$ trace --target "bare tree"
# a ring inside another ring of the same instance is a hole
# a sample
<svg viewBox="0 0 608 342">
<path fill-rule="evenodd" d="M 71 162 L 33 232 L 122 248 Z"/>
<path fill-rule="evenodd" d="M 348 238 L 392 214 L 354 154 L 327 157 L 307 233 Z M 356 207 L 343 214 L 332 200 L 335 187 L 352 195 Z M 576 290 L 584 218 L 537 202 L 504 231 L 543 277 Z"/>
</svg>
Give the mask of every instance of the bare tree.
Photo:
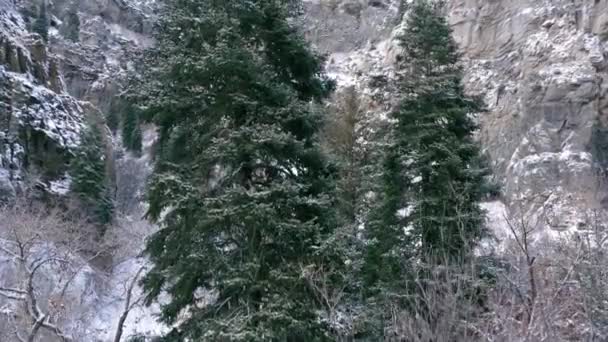
<svg viewBox="0 0 608 342">
<path fill-rule="evenodd" d="M 525 301 L 525 310 L 526 312 L 524 326 L 525 327 L 529 324 L 532 317 L 535 303 L 538 291 L 536 281 L 535 264 L 536 256 L 532 255 L 531 249 L 532 239 L 532 235 L 537 228 L 522 216 L 521 216 L 516 223 L 511 217 L 504 217 L 513 239 L 524 258 L 526 271 L 528 278 L 528 291 L 522 291 L 520 286 L 513 286 L 517 294 L 524 303 Z"/>
<path fill-rule="evenodd" d="M 480 280 L 475 262 L 471 260 L 465 263 L 453 263 L 449 257 L 440 257 L 433 255 L 425 260 L 435 259 L 432 264 L 412 263 L 412 281 L 405 285 L 409 289 L 406 294 L 401 295 L 390 301 L 387 314 L 390 318 L 388 324 L 385 328 L 385 339 L 389 341 L 435 342 L 476 341 L 479 335 L 474 324 L 482 308 L 478 303 L 479 299 L 478 289 Z"/>
<path fill-rule="evenodd" d="M 336 275 L 337 271 L 323 265 L 310 265 L 306 266 L 301 266 L 301 273 L 311 291 L 314 294 L 317 301 L 326 311 L 327 320 L 331 326 L 336 327 L 339 325 L 339 308 L 344 304 L 343 300 L 345 295 L 346 283 L 342 283 L 342 286 L 337 286 L 331 281 L 331 277 Z"/>
<path fill-rule="evenodd" d="M 120 265 L 128 265 L 134 262 L 137 268 L 130 268 L 126 273 L 122 272 L 115 273 L 114 276 L 124 280 L 124 291 L 122 297 L 124 300 L 123 308 L 116 324 L 113 341 L 119 342 L 125 333 L 125 328 L 129 315 L 137 308 L 142 306 L 144 297 L 143 291 L 139 287 L 139 282 L 147 269 L 145 260 L 140 259 L 145 243 L 145 239 L 156 230 L 156 227 L 143 219 L 138 219 L 126 216 L 121 216 L 116 219 L 116 224 L 108 230 L 105 243 L 112 248 L 114 270 L 111 272 L 116 272 Z"/>
<path fill-rule="evenodd" d="M 341 163 L 341 175 L 338 185 L 340 209 L 349 221 L 356 222 L 361 203 L 362 190 L 364 186 L 363 181 L 362 167 L 366 152 L 363 147 L 364 121 L 365 110 L 361 96 L 354 87 L 349 87 L 336 94 L 331 110 L 324 127 L 323 134 L 324 147 Z"/>
<path fill-rule="evenodd" d="M 581 230 L 572 243 L 562 248 L 561 253 L 566 260 L 561 264 L 569 263 L 573 268 L 574 278 L 580 293 L 581 309 L 587 320 L 589 339 L 598 340 L 608 340 L 608 255 L 605 250 L 608 242 L 608 230 L 604 224 L 601 216 L 597 211 L 593 211 L 587 218 L 587 227 Z"/>
<path fill-rule="evenodd" d="M 128 316 L 132 309 L 141 304 L 144 297 L 143 295 L 135 296 L 134 291 L 138 281 L 139 281 L 141 275 L 145 270 L 145 266 L 141 266 L 131 281 L 126 290 L 126 298 L 124 308 L 118 322 L 114 339 L 114 342 L 120 342 L 123 334 L 124 328 L 125 323 Z"/>
<path fill-rule="evenodd" d="M 43 330 L 55 336 L 61 341 L 72 341 L 72 337 L 62 329 L 58 323 L 65 308 L 64 295 L 75 277 L 68 277 L 61 286 L 62 290 L 58 293 L 44 293 L 39 281 L 43 274 L 78 272 L 83 261 L 73 257 L 88 250 L 91 245 L 90 237 L 94 235 L 86 226 L 76 221 L 72 221 L 65 215 L 57 211 L 35 206 L 20 200 L 15 204 L 0 208 L 0 252 L 11 265 L 14 272 L 12 279 L 5 274 L 0 282 L 0 297 L 18 303 L 16 310 L 5 310 L 5 317 L 14 323 L 14 336 L 18 341 L 34 342 Z M 46 303 L 41 299 L 46 295 L 48 299 Z"/>
<path fill-rule="evenodd" d="M 602 278 L 601 272 L 587 268 L 592 257 L 594 243 L 585 242 L 581 237 L 581 231 L 569 231 L 561 233 L 552 230 L 556 225 L 550 220 L 551 208 L 545 205 L 527 213 L 519 208 L 513 216 L 506 216 L 505 220 L 509 234 L 505 249 L 501 253 L 500 257 L 508 266 L 500 272 L 487 300 L 488 312 L 476 323 L 476 327 L 485 341 L 562 341 L 566 340 L 587 341 L 597 341 L 604 340 L 593 329 L 589 314 L 589 306 L 593 307 L 593 300 L 586 300 L 602 294 L 585 287 L 583 279 Z M 597 264 L 605 264 L 607 260 L 603 262 L 596 259 Z"/>
</svg>

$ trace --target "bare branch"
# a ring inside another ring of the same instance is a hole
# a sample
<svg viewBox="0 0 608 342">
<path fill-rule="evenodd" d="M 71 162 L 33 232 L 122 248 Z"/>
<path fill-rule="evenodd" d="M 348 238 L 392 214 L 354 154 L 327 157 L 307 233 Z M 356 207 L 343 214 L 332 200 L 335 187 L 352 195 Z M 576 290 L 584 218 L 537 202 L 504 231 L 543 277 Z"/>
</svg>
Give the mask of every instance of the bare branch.
<svg viewBox="0 0 608 342">
<path fill-rule="evenodd" d="M 64 342 L 69 342 L 73 341 L 71 337 L 67 336 L 60 328 L 55 325 L 48 322 L 48 318 L 42 322 L 41 326 L 46 329 L 52 332 L 59 338 Z"/>
<path fill-rule="evenodd" d="M 18 254 L 11 251 L 1 245 L 0 246 L 0 251 L 2 251 L 7 254 L 15 258 L 19 258 L 19 256 Z"/>
<path fill-rule="evenodd" d="M 102 254 L 107 250 L 103 249 L 97 252 L 91 257 L 81 264 L 77 269 L 73 271 L 70 277 L 66 282 L 62 288 L 61 292 L 60 293 L 60 298 L 65 298 L 65 293 L 66 295 L 67 290 L 75 278 L 77 277 L 81 270 L 87 266 L 87 264 Z"/>
<path fill-rule="evenodd" d="M 27 292 L 23 290 L 14 288 L 2 287 L 0 287 L 0 291 L 3 291 L 10 292 L 18 294 L 27 295 Z"/>
<path fill-rule="evenodd" d="M 14 333 L 19 342 L 26 342 L 23 338 L 19 333 L 16 329 L 16 331 Z"/>
<path fill-rule="evenodd" d="M 21 301 L 25 301 L 26 299 L 26 297 L 24 296 L 20 296 L 12 294 L 6 293 L 2 293 L 3 289 L 0 289 L 0 296 L 10 299 Z"/>
<path fill-rule="evenodd" d="M 32 327 L 28 337 L 27 342 L 34 342 L 36 336 L 43 323 L 46 318 L 46 316 L 44 315 L 40 315 L 42 316 L 37 317 Z"/>
<path fill-rule="evenodd" d="M 119 319 L 114 340 L 114 342 L 120 342 L 123 332 L 124 328 L 124 324 L 127 318 L 129 313 L 134 307 L 140 301 L 142 297 L 140 297 L 131 304 L 133 291 L 141 274 L 145 270 L 145 266 L 141 266 L 138 270 L 136 274 L 131 281 L 131 282 L 127 291 L 127 295 L 124 309 L 122 314 Z"/>
<path fill-rule="evenodd" d="M 33 318 L 36 319 L 42 316 L 41 311 L 37 303 L 37 299 L 34 287 L 34 279 L 37 271 L 44 265 L 48 263 L 54 262 L 58 262 L 69 263 L 65 259 L 55 258 L 51 258 L 44 260 L 35 265 L 33 269 L 28 270 L 29 274 L 27 286 L 27 292 L 30 300 L 30 304 L 31 310 L 33 314 Z"/>
<path fill-rule="evenodd" d="M 0 253 L 5 254 L 13 258 L 11 262 L 15 263 L 16 275 L 15 284 L 0 286 L 0 296 L 5 298 L 23 303 L 13 317 L 8 317 L 8 322 L 14 325 L 16 340 L 23 342 L 32 342 L 40 338 L 40 330 L 48 330 L 62 341 L 72 341 L 71 337 L 67 334 L 54 322 L 52 313 L 42 309 L 39 303 L 39 291 L 36 287 L 36 277 L 44 267 L 50 264 L 70 265 L 69 259 L 60 257 L 64 250 L 66 254 L 72 251 L 71 244 L 81 245 L 85 241 L 81 235 L 88 234 L 89 227 L 75 220 L 66 221 L 63 214 L 44 207 L 33 207 L 28 204 L 18 203 L 10 206 L 0 207 L 0 238 L 2 242 L 0 246 Z M 17 322 L 10 319 L 19 317 L 29 326 L 23 327 L 27 332 L 18 328 Z"/>
</svg>

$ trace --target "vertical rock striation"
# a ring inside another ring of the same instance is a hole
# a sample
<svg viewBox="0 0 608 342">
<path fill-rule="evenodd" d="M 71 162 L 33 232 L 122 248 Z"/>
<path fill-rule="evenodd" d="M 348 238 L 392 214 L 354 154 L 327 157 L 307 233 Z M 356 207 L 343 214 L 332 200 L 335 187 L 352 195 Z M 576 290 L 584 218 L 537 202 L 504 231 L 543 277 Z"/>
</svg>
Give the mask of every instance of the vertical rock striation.
<svg viewBox="0 0 608 342">
<path fill-rule="evenodd" d="M 466 87 L 469 92 L 484 97 L 488 111 L 479 115 L 480 129 L 479 138 L 503 191 L 500 205 L 491 205 L 490 215 L 501 215 L 504 205 L 513 214 L 523 215 L 533 223 L 549 227 L 542 232 L 554 236 L 559 232 L 583 229 L 593 226 L 596 215 L 606 217 L 608 206 L 608 189 L 606 185 L 606 169 L 608 165 L 608 118 L 606 93 L 608 85 L 604 80 L 607 75 L 608 0 L 504 0 L 498 1 L 476 0 L 448 0 L 445 10 L 463 54 Z M 328 70 L 338 81 L 338 86 L 354 85 L 371 98 L 369 110 L 377 117 L 384 117 L 393 104 L 391 96 L 383 88 L 394 74 L 393 66 L 398 49 L 393 38 L 399 34 L 399 15 L 407 10 L 407 1 L 392 0 L 364 1 L 352 0 L 330 1 L 311 1 L 306 2 L 311 17 L 304 23 L 310 38 L 323 52 L 329 53 Z M 344 44 L 342 32 L 348 32 L 355 37 Z"/>
<path fill-rule="evenodd" d="M 51 183 L 64 177 L 70 149 L 78 144 L 78 134 L 82 125 L 83 111 L 78 101 L 69 95 L 65 90 L 64 83 L 59 73 L 57 58 L 49 54 L 45 45 L 39 36 L 28 31 L 25 22 L 12 1 L 1 1 L 0 6 L 0 199 L 13 196 L 27 174 L 31 175 L 30 181 L 39 181 L 43 186 L 51 187 Z"/>
<path fill-rule="evenodd" d="M 464 53 L 466 66 L 466 86 L 471 92 L 485 97 L 488 112 L 480 115 L 481 130 L 480 137 L 484 149 L 491 158 L 492 165 L 503 186 L 503 199 L 512 212 L 524 214 L 555 231 L 570 231 L 590 227 L 594 212 L 604 216 L 608 207 L 608 194 L 605 180 L 607 139 L 606 92 L 606 41 L 608 37 L 608 0 L 571 1 L 504 0 L 500 1 L 451 0 L 447 8 L 455 36 Z"/>
</svg>

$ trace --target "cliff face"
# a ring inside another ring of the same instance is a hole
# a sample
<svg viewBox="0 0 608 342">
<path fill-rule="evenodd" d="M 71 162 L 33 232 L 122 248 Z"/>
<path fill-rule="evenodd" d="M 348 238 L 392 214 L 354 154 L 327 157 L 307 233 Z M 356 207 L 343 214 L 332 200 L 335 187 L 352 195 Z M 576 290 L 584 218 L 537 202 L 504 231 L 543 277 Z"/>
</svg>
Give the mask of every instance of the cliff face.
<svg viewBox="0 0 608 342">
<path fill-rule="evenodd" d="M 495 170 L 502 180 L 505 202 L 514 209 L 527 211 L 528 215 L 545 216 L 550 227 L 556 231 L 589 228 L 594 212 L 604 216 L 608 205 L 605 177 L 606 159 L 606 82 L 606 41 L 608 37 L 608 2 L 603 0 L 577 1 L 523 1 L 488 2 L 476 1 L 452 1 L 449 6 L 450 18 L 456 37 L 467 59 L 467 85 L 471 92 L 485 96 L 489 112 L 480 116 L 482 144 L 490 156 Z"/>
<path fill-rule="evenodd" d="M 492 216 L 502 215 L 505 208 L 512 214 L 522 215 L 533 224 L 541 225 L 545 234 L 555 235 L 559 231 L 573 231 L 589 227 L 598 216 L 604 217 L 608 208 L 608 194 L 605 182 L 605 170 L 608 165 L 608 135 L 606 110 L 606 49 L 608 37 L 608 0 L 570 1 L 507 0 L 503 1 L 469 0 L 446 1 L 445 10 L 463 54 L 466 87 L 470 93 L 484 97 L 488 111 L 479 115 L 480 129 L 479 138 L 503 191 L 500 201 L 487 205 Z M 402 12 L 407 11 L 407 1 L 390 0 L 367 2 L 348 0 L 334 2 L 312 1 L 308 3 L 310 13 L 315 13 L 314 19 L 308 21 L 311 40 L 329 54 L 328 70 L 337 77 L 340 85 L 354 85 L 373 98 L 383 98 L 382 90 L 374 86 L 374 80 L 391 77 L 395 54 L 398 50 L 393 38 L 399 31 L 394 25 Z M 369 108 L 381 116 L 392 106 L 386 95 L 380 108 Z M 341 43 L 341 32 L 352 32 L 357 37 L 348 44 Z"/>
<path fill-rule="evenodd" d="M 39 35 L 32 32 L 32 26 L 37 17 L 41 2 L 36 0 L 28 1 L 1 0 L 0 5 L 0 199 L 14 196 L 25 182 L 34 183 L 48 192 L 63 194 L 69 186 L 69 177 L 66 168 L 70 158 L 70 149 L 77 146 L 79 133 L 85 121 L 103 124 L 107 116 L 118 110 L 116 96 L 119 90 L 119 83 L 125 74 L 132 53 L 151 43 L 149 36 L 153 19 L 151 5 L 143 1 L 103 0 L 73 1 L 51 1 L 47 7 L 49 41 L 45 43 Z M 108 142 L 108 152 L 113 150 Z M 109 134 L 107 141 L 112 142 Z"/>
<path fill-rule="evenodd" d="M 67 149 L 77 144 L 84 111 L 77 100 L 67 94 L 64 83 L 60 75 L 58 60 L 50 55 L 40 37 L 31 34 L 27 31 L 25 22 L 12 1 L 1 1 L 0 6 L 0 197 L 9 197 L 15 195 L 15 189 L 24 179 L 24 172 L 28 170 L 47 183 L 62 177 L 65 171 Z"/>
</svg>

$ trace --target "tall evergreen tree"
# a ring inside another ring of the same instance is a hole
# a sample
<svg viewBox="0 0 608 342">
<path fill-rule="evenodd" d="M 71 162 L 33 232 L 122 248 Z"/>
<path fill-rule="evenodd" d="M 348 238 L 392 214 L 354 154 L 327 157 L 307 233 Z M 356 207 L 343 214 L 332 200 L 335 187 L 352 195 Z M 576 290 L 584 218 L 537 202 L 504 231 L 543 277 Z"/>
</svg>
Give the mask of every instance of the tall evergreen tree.
<svg viewBox="0 0 608 342">
<path fill-rule="evenodd" d="M 219 1 L 181 0 L 168 2 L 160 19 L 157 48 L 146 53 L 144 75 L 130 86 L 130 96 L 141 109 L 141 115 L 159 126 L 160 137 L 155 172 L 148 192 L 150 217 L 161 225 L 160 231 L 151 237 L 146 250 L 154 264 L 144 281 L 149 303 L 165 289 L 172 300 L 162 308 L 164 321 L 177 327 L 163 339 L 169 341 L 320 341 L 329 339 L 328 326 L 317 316 L 321 305 L 306 282 L 305 270 L 338 267 L 344 262 L 323 242 L 334 230 L 332 170 L 320 151 L 317 136 L 322 118 L 311 109 L 310 101 L 319 101 L 328 95 L 332 85 L 322 76 L 322 60 L 310 51 L 306 43 L 287 19 L 287 5 L 277 0 L 249 0 Z"/>
<path fill-rule="evenodd" d="M 480 150 L 473 137 L 476 126 L 470 114 L 482 111 L 482 104 L 477 100 L 465 95 L 461 82 L 462 76 L 456 44 L 451 37 L 451 30 L 444 17 L 440 15 L 437 7 L 425 0 L 416 0 L 410 6 L 410 12 L 400 42 L 403 50 L 400 67 L 402 75 L 399 80 L 402 101 L 392 115 L 396 122 L 393 132 L 393 143 L 388 152 L 385 163 L 383 200 L 369 229 L 370 246 L 368 251 L 367 276 L 370 282 L 395 280 L 406 272 L 404 261 L 409 257 L 426 258 L 446 258 L 455 260 L 468 256 L 483 233 L 483 213 L 478 204 L 486 191 L 485 180 L 488 170 L 482 167 Z"/>
<path fill-rule="evenodd" d="M 48 18 L 46 0 L 43 0 L 40 6 L 36 19 L 34 20 L 32 28 L 34 32 L 38 33 L 42 37 L 45 42 L 48 41 L 48 32 L 49 22 Z"/>
<path fill-rule="evenodd" d="M 140 154 L 142 147 L 142 133 L 138 115 L 134 106 L 126 106 L 126 110 L 122 114 L 123 118 L 122 129 L 122 136 L 123 146 L 128 150 Z"/>
<path fill-rule="evenodd" d="M 338 211 L 343 220 L 350 225 L 356 225 L 360 217 L 359 213 L 365 188 L 362 184 L 364 179 L 363 170 L 366 154 L 362 141 L 364 137 L 363 129 L 365 112 L 360 95 L 353 86 L 335 94 L 334 103 L 328 116 L 323 133 L 324 146 L 340 165 L 340 175 L 337 185 Z"/>
<path fill-rule="evenodd" d="M 79 42 L 80 26 L 80 21 L 78 13 L 78 7 L 75 3 L 69 10 L 67 14 L 64 32 L 66 39 L 67 39 L 75 43 Z"/>
<path fill-rule="evenodd" d="M 110 107 L 105 116 L 105 120 L 108 127 L 113 132 L 111 133 L 116 134 L 119 129 L 121 129 L 124 123 L 124 118 L 125 114 L 128 110 L 132 110 L 135 106 L 126 99 L 120 96 L 114 98 L 112 102 Z M 135 119 L 139 122 L 139 117 L 135 114 Z"/>
<path fill-rule="evenodd" d="M 105 170 L 106 170 L 105 157 L 103 147 L 104 145 L 100 130 L 92 124 L 82 132 L 80 146 L 76 149 L 74 157 L 71 163 L 71 174 L 72 178 L 71 191 L 78 196 L 79 201 L 87 215 L 93 222 L 100 225 L 100 236 L 105 230 L 104 226 L 111 222 L 113 218 L 114 207 Z"/>
</svg>

